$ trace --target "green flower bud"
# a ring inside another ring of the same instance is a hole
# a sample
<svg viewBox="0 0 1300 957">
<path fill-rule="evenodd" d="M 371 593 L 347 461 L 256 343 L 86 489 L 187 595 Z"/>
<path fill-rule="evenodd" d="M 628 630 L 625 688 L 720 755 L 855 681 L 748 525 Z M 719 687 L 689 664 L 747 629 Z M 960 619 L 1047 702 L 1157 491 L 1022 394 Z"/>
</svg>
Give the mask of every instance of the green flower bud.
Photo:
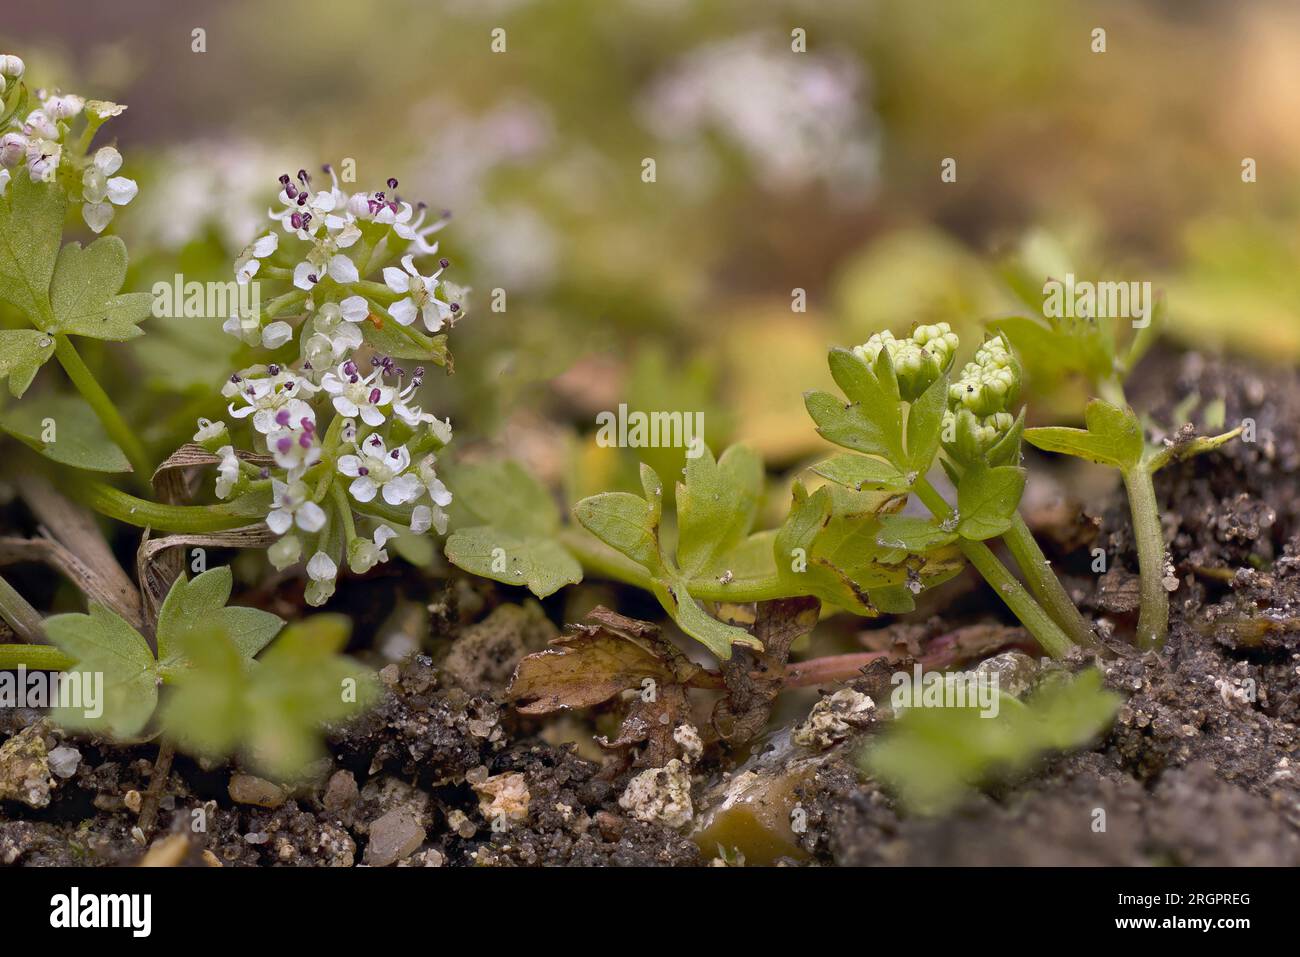
<svg viewBox="0 0 1300 957">
<path fill-rule="evenodd" d="M 268 550 L 268 558 L 271 563 L 278 571 L 282 571 L 298 562 L 301 557 L 302 548 L 300 540 L 295 535 L 286 535 L 271 545 Z"/>
<path fill-rule="evenodd" d="M 901 398 L 910 402 L 920 397 L 948 366 L 958 344 L 958 339 L 946 322 L 933 325 L 919 326 L 909 338 L 898 340 L 888 331 L 873 335 L 866 343 L 854 349 L 855 354 L 873 366 L 883 348 L 888 353 L 895 370 Z"/>
<path fill-rule="evenodd" d="M 949 388 L 949 406 L 953 409 L 964 408 L 980 418 L 1007 411 L 1018 398 L 1021 380 L 1021 365 L 1002 337 L 989 340 L 977 350 L 974 360 L 966 364 L 957 380 Z"/>
<path fill-rule="evenodd" d="M 218 420 L 214 422 L 200 417 L 197 422 L 198 428 L 192 439 L 206 450 L 215 454 L 219 454 L 222 447 L 232 444 L 226 424 L 222 421 Z"/>
<path fill-rule="evenodd" d="M 978 416 L 965 407 L 955 411 L 948 411 L 944 414 L 941 434 L 945 451 L 958 463 L 964 465 L 985 460 L 989 452 L 1014 427 L 1016 418 L 1007 412 L 998 412 L 982 417 Z"/>
</svg>

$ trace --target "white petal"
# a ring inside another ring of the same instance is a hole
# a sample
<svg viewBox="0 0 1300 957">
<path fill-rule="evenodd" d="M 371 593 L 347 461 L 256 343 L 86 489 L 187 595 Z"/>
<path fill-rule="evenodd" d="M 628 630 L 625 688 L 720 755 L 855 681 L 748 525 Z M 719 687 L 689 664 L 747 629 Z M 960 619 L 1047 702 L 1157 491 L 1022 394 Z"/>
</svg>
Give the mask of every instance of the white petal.
<svg viewBox="0 0 1300 957">
<path fill-rule="evenodd" d="M 123 177 L 112 177 L 107 184 L 107 194 L 110 201 L 116 205 L 126 205 L 138 194 L 138 185 L 134 180 Z"/>
<path fill-rule="evenodd" d="M 438 307 L 439 304 L 431 300 L 422 308 L 422 317 L 424 324 L 429 332 L 436 332 L 443 326 L 443 317 L 442 312 Z"/>
<path fill-rule="evenodd" d="M 402 271 L 393 267 L 384 267 L 383 272 L 384 280 L 389 289 L 394 292 L 401 293 L 409 291 L 409 277 Z"/>
<path fill-rule="evenodd" d="M 84 220 L 92 231 L 97 234 L 105 229 L 114 216 L 112 206 L 107 203 L 92 203 L 84 205 L 82 211 Z"/>
<path fill-rule="evenodd" d="M 323 509 L 317 504 L 313 502 L 308 502 L 299 508 L 296 519 L 299 527 L 308 532 L 315 532 L 323 528 L 326 520 L 326 515 Z"/>
<path fill-rule="evenodd" d="M 343 395 L 338 395 L 333 398 L 332 403 L 335 409 L 342 415 L 348 417 L 353 417 L 358 415 L 359 410 L 357 405 L 350 399 Z"/>
<path fill-rule="evenodd" d="M 295 287 L 306 290 L 311 290 L 314 285 L 307 277 L 314 273 L 314 268 L 310 262 L 301 262 L 294 268 L 294 283 Z"/>
<path fill-rule="evenodd" d="M 407 503 L 420 495 L 423 489 L 415 475 L 404 475 L 384 484 L 383 489 L 383 498 L 389 505 L 399 505 Z"/>
<path fill-rule="evenodd" d="M 347 284 L 359 281 L 358 268 L 348 256 L 341 254 L 337 254 L 328 261 L 328 275 L 340 284 Z"/>
<path fill-rule="evenodd" d="M 259 259 L 264 258 L 272 254 L 276 249 L 278 245 L 278 236 L 274 233 L 269 233 L 254 242 L 252 249 L 252 255 Z"/>
<path fill-rule="evenodd" d="M 96 152 L 93 161 L 94 166 L 105 175 L 110 175 L 116 172 L 122 166 L 122 156 L 114 147 L 103 147 Z"/>
<path fill-rule="evenodd" d="M 356 323 L 364 321 L 369 314 L 369 306 L 367 301 L 363 296 L 355 295 L 343 299 L 339 304 L 342 316 L 348 322 Z"/>
<path fill-rule="evenodd" d="M 268 349 L 276 349 L 293 339 L 293 327 L 286 321 L 277 321 L 271 323 L 262 329 L 262 345 Z"/>
<path fill-rule="evenodd" d="M 410 530 L 415 533 L 421 534 L 428 530 L 431 526 L 432 522 L 432 513 L 430 508 L 425 505 L 419 505 L 412 510 Z"/>
<path fill-rule="evenodd" d="M 287 531 L 292 524 L 293 520 L 293 516 L 288 510 L 282 509 L 277 509 L 268 514 L 266 520 L 266 524 L 275 534 L 280 535 Z"/>
<path fill-rule="evenodd" d="M 406 326 L 411 325 L 414 321 L 417 311 L 414 302 L 409 298 L 398 301 L 389 306 L 388 310 L 393 319 L 401 325 Z"/>
<path fill-rule="evenodd" d="M 414 266 L 413 261 L 413 255 L 409 254 L 402 257 L 401 262 L 403 267 L 408 274 L 413 277 L 419 277 L 419 273 Z"/>
<path fill-rule="evenodd" d="M 361 461 L 358 456 L 349 454 L 341 456 L 337 461 L 338 471 L 342 474 L 349 477 L 358 477 L 361 465 Z"/>
<path fill-rule="evenodd" d="M 380 426 L 385 420 L 385 415 L 375 407 L 369 405 L 364 407 L 360 408 L 359 413 L 365 424 L 372 426 Z M 346 415 L 352 415 L 357 413 L 342 413 Z"/>
<path fill-rule="evenodd" d="M 337 577 L 337 567 L 334 561 L 324 552 L 318 552 L 307 562 L 307 570 L 310 577 L 316 581 L 331 581 Z"/>
<path fill-rule="evenodd" d="M 377 490 L 374 481 L 368 476 L 360 476 L 353 481 L 349 487 L 349 490 L 354 498 L 359 502 L 365 503 L 371 501 L 375 496 Z"/>
</svg>

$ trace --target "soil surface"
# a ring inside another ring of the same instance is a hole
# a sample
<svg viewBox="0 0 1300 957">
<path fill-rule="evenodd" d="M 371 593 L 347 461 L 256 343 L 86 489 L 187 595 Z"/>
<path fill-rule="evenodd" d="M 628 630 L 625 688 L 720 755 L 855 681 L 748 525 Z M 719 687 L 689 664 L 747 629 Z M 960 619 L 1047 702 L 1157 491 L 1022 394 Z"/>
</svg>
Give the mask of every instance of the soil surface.
<svg viewBox="0 0 1300 957">
<path fill-rule="evenodd" d="M 32 712 L 0 711 L 0 864 L 102 865 L 154 861 L 192 865 L 347 866 L 826 864 L 939 864 L 1298 865 L 1300 853 L 1300 377 L 1200 356 L 1154 355 L 1135 377 L 1133 402 L 1161 423 L 1173 412 L 1165 393 L 1223 399 L 1228 427 L 1251 418 L 1256 438 L 1166 469 L 1156 481 L 1173 563 L 1170 638 L 1161 653 L 1138 654 L 1129 643 L 1136 620 L 1136 561 L 1122 489 L 1082 503 L 1071 501 L 1066 470 L 1044 506 L 1027 510 L 1067 586 L 1104 635 L 1104 649 L 1049 668 L 1100 666 L 1107 684 L 1126 698 L 1113 727 L 1091 750 L 1047 759 L 1027 774 L 997 782 L 941 818 L 910 815 L 854 761 L 863 742 L 889 724 L 887 678 L 925 640 L 973 624 L 1008 623 L 985 589 L 971 588 L 947 605 L 849 634 L 859 650 L 889 641 L 899 653 L 847 684 L 784 694 L 765 735 L 749 747 L 721 739 L 711 719 L 719 692 L 695 692 L 680 708 L 671 739 L 654 737 L 655 711 L 638 741 L 603 750 L 594 737 L 615 738 L 631 697 L 582 712 L 527 718 L 505 703 L 504 689 L 520 657 L 543 648 L 567 613 L 480 582 L 457 581 L 432 603 L 427 636 L 373 644 L 385 695 L 373 712 L 328 736 L 329 757 L 294 787 L 279 787 L 231 766 L 207 767 L 178 755 L 164 781 L 153 782 L 157 743 L 125 747 L 65 735 Z M 364 611 L 378 621 L 413 589 L 401 576 L 382 574 L 345 586 Z M 1032 658 L 1001 652 L 1027 689 L 1044 671 Z M 653 741 L 660 763 L 647 767 L 635 745 Z M 1092 572 L 1096 547 L 1108 557 L 1105 573 Z M 1033 462 L 1049 477 L 1061 463 Z"/>
</svg>

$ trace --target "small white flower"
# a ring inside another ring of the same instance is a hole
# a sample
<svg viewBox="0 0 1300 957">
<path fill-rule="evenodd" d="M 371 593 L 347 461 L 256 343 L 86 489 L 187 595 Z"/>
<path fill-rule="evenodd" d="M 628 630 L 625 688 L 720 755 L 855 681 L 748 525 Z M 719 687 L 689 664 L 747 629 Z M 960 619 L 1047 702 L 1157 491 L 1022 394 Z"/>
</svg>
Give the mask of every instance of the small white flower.
<svg viewBox="0 0 1300 957">
<path fill-rule="evenodd" d="M 347 210 L 347 198 L 337 187 L 327 190 L 312 190 L 303 170 L 299 172 L 299 185 L 294 185 L 287 175 L 281 177 L 282 188 L 278 198 L 283 207 L 279 210 L 268 210 L 269 217 L 280 222 L 283 228 L 303 239 L 311 238 L 322 226 L 329 230 L 340 230 L 351 223 Z M 340 215 L 335 209 L 340 209 L 344 215 Z"/>
<path fill-rule="evenodd" d="M 220 457 L 216 490 L 217 497 L 221 499 L 227 498 L 240 478 L 240 470 L 239 461 L 232 446 L 226 444 L 217 453 Z"/>
<path fill-rule="evenodd" d="M 267 445 L 277 464 L 288 471 L 290 477 L 296 479 L 321 458 L 321 448 L 316 439 L 314 422 L 304 417 L 274 430 L 267 437 Z M 287 410 L 281 410 L 279 418 L 287 418 Z"/>
<path fill-rule="evenodd" d="M 53 180 L 62 157 L 62 146 L 52 139 L 29 136 L 26 161 L 29 176 L 32 182 L 49 182 Z"/>
<path fill-rule="evenodd" d="M 207 448 L 229 446 L 227 425 L 222 420 L 212 421 L 200 417 L 197 421 L 198 429 L 192 438 L 194 442 Z"/>
<path fill-rule="evenodd" d="M 340 308 L 340 304 L 330 302 L 323 305 L 317 312 L 312 322 L 315 333 L 306 340 L 303 347 L 304 358 L 315 368 L 322 368 L 336 364 L 343 356 L 351 353 L 362 345 L 363 337 L 360 328 L 351 321 L 346 321 L 346 312 Z"/>
<path fill-rule="evenodd" d="M 369 376 L 362 377 L 355 361 L 350 359 L 339 365 L 338 369 L 325 374 L 321 381 L 321 387 L 333 397 L 332 404 L 339 414 L 349 417 L 360 417 L 365 424 L 375 426 L 382 424 L 386 418 L 381 409 L 392 401 L 396 391 L 383 383 L 383 367 L 376 368 Z"/>
<path fill-rule="evenodd" d="M 93 232 L 100 233 L 113 218 L 113 205 L 121 206 L 130 202 L 138 194 L 138 184 L 129 178 L 110 176 L 122 166 L 122 157 L 114 147 L 103 147 L 96 152 L 92 162 L 83 173 L 83 195 L 87 205 L 83 207 L 83 217 Z"/>
<path fill-rule="evenodd" d="M 306 484 L 300 480 L 288 484 L 272 478 L 273 508 L 266 520 L 268 527 L 278 535 L 283 535 L 295 524 L 305 532 L 313 533 L 322 530 L 326 521 L 326 514 L 318 504 L 312 501 Z"/>
<path fill-rule="evenodd" d="M 322 604 L 333 594 L 338 570 L 336 564 L 325 552 L 317 551 L 307 563 L 307 570 L 311 583 L 306 590 L 305 596 L 307 603 L 315 607 Z"/>
<path fill-rule="evenodd" d="M 235 263 L 235 272 L 237 282 L 242 285 L 247 284 L 258 271 L 262 260 L 274 253 L 278 245 L 278 235 L 272 232 L 261 237 L 244 249 Z"/>
<path fill-rule="evenodd" d="M 85 103 L 86 112 L 100 120 L 104 120 L 121 115 L 126 110 L 127 106 L 103 100 L 90 100 Z"/>
<path fill-rule="evenodd" d="M 55 95 L 45 98 L 42 105 L 47 115 L 57 121 L 61 121 L 71 119 L 80 114 L 85 105 L 85 98 L 72 94 L 65 95 Z"/>
<path fill-rule="evenodd" d="M 232 417 L 241 419 L 252 415 L 254 428 L 261 434 L 267 434 L 278 425 L 297 424 L 305 417 L 314 422 L 314 412 L 300 397 L 318 391 L 318 387 L 305 378 L 276 365 L 268 368 L 270 374 L 262 377 L 233 377 L 223 388 L 223 395 L 230 397 L 237 395 L 248 404 L 237 407 L 233 401 L 228 406 L 228 412 Z M 277 422 L 278 412 L 288 408 L 288 418 L 283 422 Z"/>
<path fill-rule="evenodd" d="M 15 79 L 21 78 L 25 71 L 25 65 L 23 60 L 16 55 L 8 54 L 4 54 L 0 56 L 0 75 Z"/>
<path fill-rule="evenodd" d="M 30 137 L 36 137 L 51 140 L 58 140 L 60 135 L 56 123 L 44 109 L 35 109 L 29 113 L 24 123 L 24 133 Z"/>
<path fill-rule="evenodd" d="M 341 474 L 354 478 L 348 489 L 357 502 L 370 502 L 381 490 L 384 501 L 391 505 L 400 505 L 412 501 L 423 493 L 424 489 L 418 477 L 413 474 L 405 474 L 410 462 L 409 452 L 403 444 L 389 451 L 378 434 L 372 434 L 357 447 L 358 455 L 342 455 L 338 460 L 338 469 Z"/>
<path fill-rule="evenodd" d="M 419 504 L 412 511 L 411 531 L 422 534 L 432 526 L 440 534 L 446 533 L 448 518 L 444 508 L 452 502 L 452 494 L 437 476 L 434 468 L 436 457 L 428 454 L 417 466 L 416 473 L 422 486 L 421 493 L 428 493 L 431 504 Z"/>
<path fill-rule="evenodd" d="M 12 169 L 18 166 L 24 161 L 29 143 L 28 138 L 19 132 L 12 131 L 0 136 L 0 166 Z"/>
<path fill-rule="evenodd" d="M 377 564 L 388 561 L 388 554 L 383 546 L 398 534 L 386 524 L 380 524 L 374 533 L 372 541 L 359 537 L 350 542 L 348 557 L 350 569 L 357 574 L 365 574 Z"/>
<path fill-rule="evenodd" d="M 431 332 L 436 332 L 452 314 L 449 304 L 436 298 L 437 278 L 442 269 L 428 277 L 424 277 L 415 269 L 412 255 L 405 255 L 401 261 L 405 271 L 390 267 L 384 268 L 383 274 L 386 285 L 395 293 L 408 293 L 407 298 L 401 299 L 389 306 L 389 312 L 398 323 L 404 326 L 412 324 L 418 313 L 422 317 L 425 327 Z"/>
<path fill-rule="evenodd" d="M 317 250 L 308 253 L 308 259 L 298 264 L 294 269 L 293 280 L 295 287 L 309 291 L 326 275 L 341 286 L 359 281 L 359 272 L 354 262 L 346 254 L 338 253 L 328 256 L 316 254 Z"/>
</svg>

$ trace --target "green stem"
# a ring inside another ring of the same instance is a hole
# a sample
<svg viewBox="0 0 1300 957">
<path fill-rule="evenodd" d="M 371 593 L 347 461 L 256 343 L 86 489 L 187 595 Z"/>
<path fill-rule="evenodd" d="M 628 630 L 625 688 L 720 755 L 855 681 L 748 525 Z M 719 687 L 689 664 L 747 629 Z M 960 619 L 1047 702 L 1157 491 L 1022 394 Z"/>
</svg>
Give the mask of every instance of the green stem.
<svg viewBox="0 0 1300 957">
<path fill-rule="evenodd" d="M 1011 527 L 1002 538 L 1025 578 L 1030 590 L 1039 603 L 1074 643 L 1087 647 L 1097 644 L 1091 627 L 1075 605 L 1062 585 L 1020 514 L 1016 512 Z"/>
<path fill-rule="evenodd" d="M 1129 501 L 1139 561 L 1141 604 L 1138 627 L 1138 647 L 1149 649 L 1162 647 L 1167 633 L 1169 608 L 1168 595 L 1163 583 L 1166 555 L 1162 526 L 1151 473 L 1140 464 L 1122 472 Z"/>
<path fill-rule="evenodd" d="M 103 483 L 89 481 L 78 490 L 78 495 L 87 506 L 107 516 L 132 525 L 173 533 L 212 533 L 256 524 L 260 517 L 248 514 L 245 507 L 234 502 L 202 506 L 182 506 L 157 503 L 136 497 Z"/>
<path fill-rule="evenodd" d="M 20 666 L 25 666 L 28 670 L 55 671 L 63 671 L 71 669 L 77 661 L 52 645 L 26 644 L 0 644 L 0 670 L 14 670 Z"/>
<path fill-rule="evenodd" d="M 587 574 L 651 591 L 656 583 L 644 569 L 577 529 L 567 528 L 560 531 L 558 536 L 562 544 L 580 563 Z M 715 580 L 692 579 L 689 583 L 690 594 L 700 600 L 744 603 L 790 597 L 796 597 L 797 593 L 781 582 L 777 575 L 767 577 L 732 581 L 726 584 Z"/>
<path fill-rule="evenodd" d="M 38 644 L 44 642 L 43 621 L 41 616 L 4 578 L 0 576 L 0 615 L 20 639 L 26 642 Z"/>
<path fill-rule="evenodd" d="M 1058 658 L 1065 656 L 1073 646 L 1070 639 L 983 542 L 959 538 L 959 547 L 965 556 L 1048 654 Z M 913 487 L 918 497 L 937 518 L 945 521 L 953 513 L 950 505 L 925 478 L 918 478 Z"/>
<path fill-rule="evenodd" d="M 149 488 L 154 469 L 140 440 L 121 416 L 113 402 L 97 381 L 78 353 L 70 340 L 65 335 L 57 335 L 55 339 L 55 355 L 70 379 L 97 416 L 112 440 L 122 449 L 133 468 L 137 483 L 145 488 Z"/>
</svg>

